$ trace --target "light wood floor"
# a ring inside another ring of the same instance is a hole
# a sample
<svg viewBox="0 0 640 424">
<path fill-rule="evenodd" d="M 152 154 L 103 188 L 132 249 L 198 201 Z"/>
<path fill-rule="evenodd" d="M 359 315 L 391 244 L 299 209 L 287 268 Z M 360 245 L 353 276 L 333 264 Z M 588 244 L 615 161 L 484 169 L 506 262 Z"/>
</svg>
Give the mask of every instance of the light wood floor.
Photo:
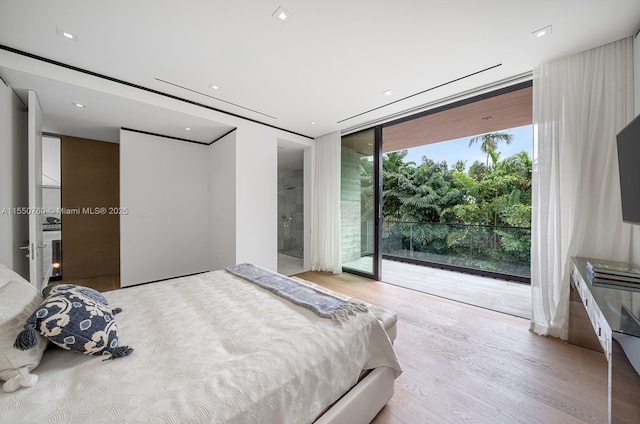
<svg viewBox="0 0 640 424">
<path fill-rule="evenodd" d="M 528 331 L 528 320 L 464 304 L 344 273 L 337 275 L 307 271 L 297 276 L 334 290 L 393 310 L 398 313 L 398 335 L 394 345 L 405 372 L 396 381 L 394 396 L 373 421 L 377 424 L 457 423 L 546 423 L 607 423 L 607 364 L 603 354 L 575 346 L 556 339 L 538 336 Z"/>
</svg>

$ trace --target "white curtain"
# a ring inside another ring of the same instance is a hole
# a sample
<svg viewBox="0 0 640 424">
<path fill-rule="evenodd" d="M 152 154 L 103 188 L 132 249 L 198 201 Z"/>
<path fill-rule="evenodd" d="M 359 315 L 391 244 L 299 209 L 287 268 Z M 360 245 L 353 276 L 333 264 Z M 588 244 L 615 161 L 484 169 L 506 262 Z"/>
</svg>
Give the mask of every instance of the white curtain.
<svg viewBox="0 0 640 424">
<path fill-rule="evenodd" d="M 342 271 L 340 240 L 341 235 L 340 220 L 341 161 L 341 137 L 340 132 L 334 132 L 315 139 L 315 174 L 313 192 L 313 238 L 312 270 L 327 271 L 337 274 Z"/>
<path fill-rule="evenodd" d="M 544 64 L 534 71 L 533 119 L 534 129 L 533 207 L 531 252 L 532 316 L 530 329 L 536 333 L 567 339 L 568 321 L 570 256 L 578 256 L 630 261 L 630 226 L 622 222 L 615 136 L 633 117 L 633 50 L 631 37 L 575 55 Z"/>
</svg>

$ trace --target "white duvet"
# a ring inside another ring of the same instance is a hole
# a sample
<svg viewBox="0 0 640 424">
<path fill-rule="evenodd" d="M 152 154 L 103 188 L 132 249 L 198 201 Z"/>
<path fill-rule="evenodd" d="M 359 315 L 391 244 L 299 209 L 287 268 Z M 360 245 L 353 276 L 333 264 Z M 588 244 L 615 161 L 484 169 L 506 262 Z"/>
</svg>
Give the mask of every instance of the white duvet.
<svg viewBox="0 0 640 424">
<path fill-rule="evenodd" d="M 121 307 L 124 311 L 116 316 L 121 345 L 129 345 L 136 350 L 131 356 L 108 361 L 55 348 L 46 350 L 39 367 L 32 371 L 41 378 L 36 386 L 0 395 L 0 422 L 7 423 L 259 423 L 310 423 L 325 408 L 356 383 L 361 370 L 384 366 L 394 368 L 399 376 L 400 368 L 394 350 L 378 320 L 370 312 L 351 316 L 348 324 L 340 326 L 224 271 L 207 273 L 104 293 L 112 308 Z"/>
</svg>

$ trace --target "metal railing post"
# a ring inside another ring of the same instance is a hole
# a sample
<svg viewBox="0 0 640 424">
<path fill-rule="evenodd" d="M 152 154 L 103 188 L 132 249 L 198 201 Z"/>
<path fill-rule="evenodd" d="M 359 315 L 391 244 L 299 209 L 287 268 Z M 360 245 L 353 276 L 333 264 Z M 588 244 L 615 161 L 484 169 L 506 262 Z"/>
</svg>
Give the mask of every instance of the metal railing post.
<svg viewBox="0 0 640 424">
<path fill-rule="evenodd" d="M 412 241 L 413 237 L 413 223 L 410 223 L 410 257 L 414 258 L 413 245 Z"/>
</svg>

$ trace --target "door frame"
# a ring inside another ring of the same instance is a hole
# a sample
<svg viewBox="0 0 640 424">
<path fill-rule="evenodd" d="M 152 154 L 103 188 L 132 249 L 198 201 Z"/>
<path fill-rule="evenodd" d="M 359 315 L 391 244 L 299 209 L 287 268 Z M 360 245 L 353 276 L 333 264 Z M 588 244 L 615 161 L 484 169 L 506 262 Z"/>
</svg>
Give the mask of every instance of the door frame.
<svg viewBox="0 0 640 424">
<path fill-rule="evenodd" d="M 29 253 L 29 277 L 31 284 L 39 290 L 42 288 L 44 272 L 43 267 L 43 232 L 42 181 L 42 111 L 36 93 L 29 89 L 28 94 L 28 138 L 29 206 L 29 240 L 27 249 Z"/>
<path fill-rule="evenodd" d="M 374 136 L 373 172 L 374 222 L 373 264 L 371 273 L 362 271 L 355 269 L 342 267 L 342 271 L 364 277 L 380 281 L 382 268 L 382 256 L 381 252 L 382 240 L 382 179 L 383 173 L 382 150 L 382 124 L 377 126 L 368 128 L 341 136 L 342 137 L 373 130 Z"/>
</svg>

